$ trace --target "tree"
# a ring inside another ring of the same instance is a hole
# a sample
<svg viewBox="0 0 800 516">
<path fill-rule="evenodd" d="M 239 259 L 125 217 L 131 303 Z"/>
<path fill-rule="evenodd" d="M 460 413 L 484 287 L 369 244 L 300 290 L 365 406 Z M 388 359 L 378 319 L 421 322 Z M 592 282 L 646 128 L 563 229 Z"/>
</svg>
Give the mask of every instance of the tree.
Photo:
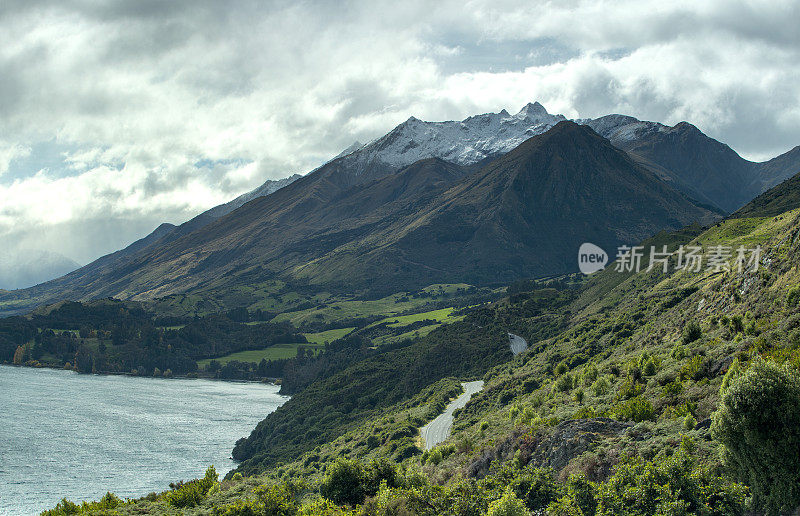
<svg viewBox="0 0 800 516">
<path fill-rule="evenodd" d="M 790 513 L 800 506 L 800 379 L 797 372 L 787 366 L 780 366 L 757 358 L 750 369 L 731 380 L 727 388 L 723 390 L 719 409 L 713 414 L 712 433 L 723 446 L 722 455 L 724 463 L 745 483 L 751 487 L 754 505 L 770 514 Z"/>
<path fill-rule="evenodd" d="M 20 365 L 23 363 L 24 359 L 25 350 L 22 346 L 18 346 L 15 351 L 15 352 L 13 356 L 13 363 L 16 365 Z"/>
</svg>

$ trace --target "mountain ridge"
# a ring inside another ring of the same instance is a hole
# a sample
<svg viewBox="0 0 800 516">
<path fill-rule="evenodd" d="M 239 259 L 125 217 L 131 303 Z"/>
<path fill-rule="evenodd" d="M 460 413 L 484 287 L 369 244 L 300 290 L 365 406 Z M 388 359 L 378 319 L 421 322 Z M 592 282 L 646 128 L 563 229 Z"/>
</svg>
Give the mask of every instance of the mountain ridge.
<svg viewBox="0 0 800 516">
<path fill-rule="evenodd" d="M 452 179 L 473 173 L 507 154 L 505 147 L 522 138 L 567 120 L 562 115 L 550 115 L 540 103 L 526 105 L 514 116 L 505 111 L 473 116 L 459 122 L 424 122 L 412 117 L 385 135 L 365 145 L 354 144 L 351 149 L 308 174 L 271 182 L 230 202 L 202 214 L 170 231 L 149 236 L 112 255 L 114 260 L 104 257 L 72 274 L 22 292 L 0 294 L 0 301 L 23 306 L 30 300 L 45 298 L 52 302 L 58 295 L 81 299 L 103 296 L 150 298 L 172 292 L 162 287 L 152 289 L 152 283 L 132 289 L 124 285 L 124 275 L 143 267 L 143 257 L 174 260 L 175 267 L 166 276 L 181 284 L 182 291 L 199 287 L 199 282 L 188 281 L 191 275 L 217 261 L 235 261 L 239 257 L 223 244 L 244 236 L 224 235 L 211 226 L 222 217 L 213 217 L 216 213 L 228 214 L 249 203 L 257 203 L 265 213 L 248 215 L 232 227 L 241 229 L 260 215 L 273 218 L 269 228 L 258 228 L 260 237 L 280 240 L 286 224 L 306 224 L 304 236 L 311 239 L 315 231 L 324 231 L 317 238 L 330 242 L 356 235 L 353 221 L 342 225 L 340 232 L 325 228 L 314 212 L 339 199 L 345 192 L 395 174 L 413 163 L 397 167 L 403 160 L 420 155 L 446 163 L 446 158 L 461 160 L 457 173 L 445 174 Z M 762 188 L 800 165 L 800 152 L 792 151 L 762 164 L 747 163 L 728 147 L 706 136 L 691 124 L 681 123 L 671 128 L 654 122 L 645 122 L 623 115 L 609 115 L 601 118 L 579 120 L 609 139 L 616 147 L 626 151 L 634 161 L 677 190 L 694 199 L 693 203 L 713 212 L 720 203 L 718 194 L 734 190 L 746 181 L 753 197 Z M 721 177 L 716 164 L 694 170 L 683 160 L 678 167 L 665 158 L 659 149 L 672 149 L 676 154 L 694 146 L 694 152 L 703 154 L 703 144 L 723 149 L 722 155 L 735 165 L 735 180 L 727 182 L 719 179 L 705 192 L 706 183 L 696 180 L 711 170 Z M 276 273 L 299 272 L 300 277 L 307 277 L 308 271 L 317 266 L 319 257 L 315 257 L 306 264 L 287 266 L 276 269 Z M 199 244 L 205 240 L 217 242 L 207 249 L 179 256 L 168 248 L 174 244 L 177 248 Z M 297 241 L 286 248 L 294 258 L 307 251 L 310 244 Z M 456 145 L 442 136 L 454 131 L 464 132 L 468 135 Z M 763 168 L 762 176 L 745 176 L 755 174 L 752 168 L 742 173 L 741 162 Z M 282 181 L 287 183 L 271 192 L 263 186 Z M 426 150 L 421 152 L 420 135 L 426 135 Z M 262 200 L 276 196 L 275 201 L 263 205 Z M 691 141 L 687 144 L 681 135 L 689 135 Z M 368 225 L 360 225 L 360 231 L 367 231 Z M 682 170 L 678 174 L 666 165 Z M 335 216 L 349 216 L 340 211 Z"/>
</svg>

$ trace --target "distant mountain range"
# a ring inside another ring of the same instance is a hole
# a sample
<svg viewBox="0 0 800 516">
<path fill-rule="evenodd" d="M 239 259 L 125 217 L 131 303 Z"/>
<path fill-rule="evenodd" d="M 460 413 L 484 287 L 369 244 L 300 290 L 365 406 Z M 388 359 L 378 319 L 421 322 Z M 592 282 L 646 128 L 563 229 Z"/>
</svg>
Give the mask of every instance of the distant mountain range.
<svg viewBox="0 0 800 516">
<path fill-rule="evenodd" d="M 800 147 L 763 164 L 748 161 L 685 121 L 673 127 L 619 115 L 571 122 L 534 102 L 513 116 L 505 111 L 474 116 L 459 122 L 423 122 L 413 117 L 367 145 L 354 144 L 341 155 L 306 175 L 268 182 L 257 189 L 178 226 L 162 225 L 146 238 L 63 277 L 32 288 L 0 294 L 0 303 L 13 300 L 14 312 L 66 298 L 83 299 L 112 296 L 127 299 L 151 299 L 178 292 L 199 291 L 276 278 L 330 288 L 377 293 L 407 289 L 438 282 L 504 283 L 518 278 L 574 271 L 576 248 L 585 240 L 611 249 L 620 244 L 636 242 L 662 229 L 673 229 L 695 222 L 706 223 L 733 211 L 769 187 L 800 171 Z"/>
<path fill-rule="evenodd" d="M 22 288 L 37 284 L 52 278 L 66 274 L 80 267 L 75 261 L 60 254 L 48 251 L 36 249 L 15 249 L 17 250 L 0 252 L 0 289 L 8 290 Z"/>
</svg>

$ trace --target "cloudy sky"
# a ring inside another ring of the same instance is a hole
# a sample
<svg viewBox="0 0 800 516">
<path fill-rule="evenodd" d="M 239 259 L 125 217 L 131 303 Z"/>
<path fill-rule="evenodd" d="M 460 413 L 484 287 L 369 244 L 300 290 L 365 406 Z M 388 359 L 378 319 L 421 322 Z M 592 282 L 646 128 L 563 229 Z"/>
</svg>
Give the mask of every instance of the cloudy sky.
<svg viewBox="0 0 800 516">
<path fill-rule="evenodd" d="M 763 160 L 800 145 L 800 2 L 779 1 L 499 1 L 375 2 L 122 1 L 4 0 L 0 5 L 0 250 L 39 249 L 58 252 L 82 264 L 148 233 L 162 221 L 177 223 L 271 179 L 309 171 L 355 141 L 375 139 L 411 115 L 428 120 L 458 119 L 481 112 L 518 109 L 529 101 L 539 100 L 550 111 L 573 117 L 593 117 L 615 112 L 673 124 L 686 119 L 750 159 Z"/>
</svg>

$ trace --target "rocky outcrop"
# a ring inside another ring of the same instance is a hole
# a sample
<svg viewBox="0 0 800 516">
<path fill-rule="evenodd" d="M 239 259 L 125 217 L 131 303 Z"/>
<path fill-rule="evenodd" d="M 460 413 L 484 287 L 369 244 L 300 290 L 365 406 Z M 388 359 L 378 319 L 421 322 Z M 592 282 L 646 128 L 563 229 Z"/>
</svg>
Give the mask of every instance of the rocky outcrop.
<svg viewBox="0 0 800 516">
<path fill-rule="evenodd" d="M 519 431 L 514 433 L 493 448 L 483 450 L 480 456 L 468 465 L 465 472 L 467 477 L 481 478 L 488 473 L 494 461 L 505 461 L 519 453 L 519 460 L 524 464 L 532 463 L 535 467 L 551 468 L 559 472 L 574 458 L 594 449 L 602 440 L 619 435 L 634 424 L 606 418 L 594 418 L 563 421 L 550 432 L 535 436 Z"/>
<path fill-rule="evenodd" d="M 623 422 L 607 418 L 568 420 L 559 424 L 553 433 L 541 441 L 532 454 L 530 460 L 538 467 L 549 467 L 558 472 L 567 465 L 570 460 L 592 450 L 601 440 L 621 433 L 626 429 L 632 426 L 632 423 Z"/>
</svg>

